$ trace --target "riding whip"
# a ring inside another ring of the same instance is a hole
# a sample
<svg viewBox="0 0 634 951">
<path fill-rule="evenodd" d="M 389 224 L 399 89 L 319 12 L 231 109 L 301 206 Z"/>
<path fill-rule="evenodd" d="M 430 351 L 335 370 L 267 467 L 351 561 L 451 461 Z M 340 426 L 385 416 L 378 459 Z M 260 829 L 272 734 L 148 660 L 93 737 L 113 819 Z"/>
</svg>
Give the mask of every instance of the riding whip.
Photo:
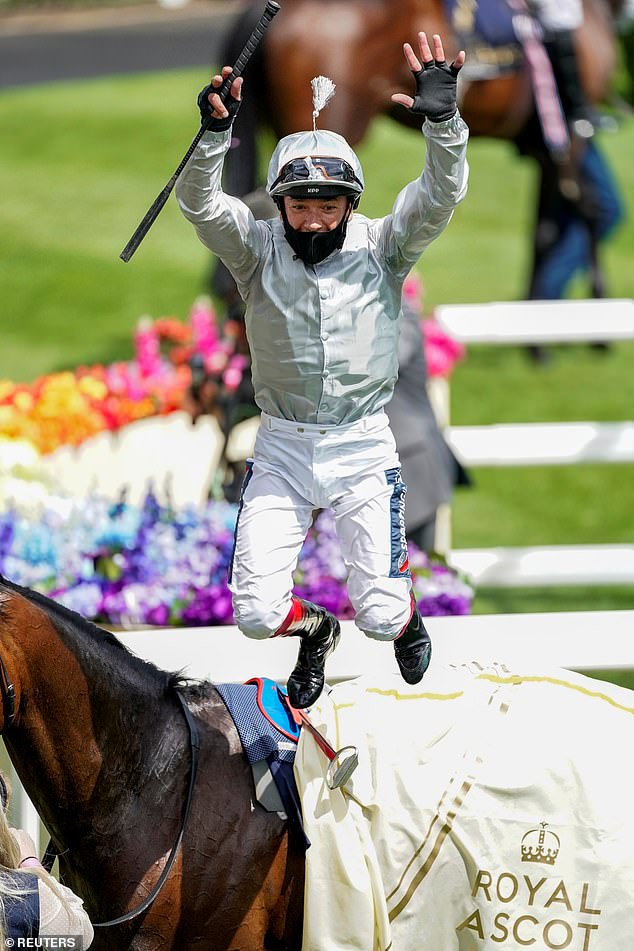
<svg viewBox="0 0 634 951">
<path fill-rule="evenodd" d="M 211 119 L 205 119 L 200 128 L 175 171 L 161 192 L 154 201 L 123 250 L 120 254 L 120 258 L 127 263 L 130 259 L 147 233 L 166 202 L 177 180 L 194 151 L 204 133 L 208 129 Z M 217 91 L 223 104 L 228 99 L 232 82 L 241 75 L 271 22 L 280 9 L 280 5 L 274 0 L 267 0 L 266 7 L 247 42 L 238 57 L 230 75 L 226 77 Z"/>
</svg>

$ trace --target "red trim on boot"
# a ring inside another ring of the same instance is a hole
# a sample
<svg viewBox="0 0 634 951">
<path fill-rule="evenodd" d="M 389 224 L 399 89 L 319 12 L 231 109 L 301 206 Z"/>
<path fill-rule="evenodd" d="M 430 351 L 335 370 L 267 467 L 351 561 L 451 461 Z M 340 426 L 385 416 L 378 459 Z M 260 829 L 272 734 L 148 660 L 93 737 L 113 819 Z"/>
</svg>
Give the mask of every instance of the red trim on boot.
<svg viewBox="0 0 634 951">
<path fill-rule="evenodd" d="M 296 596 L 292 596 L 291 607 L 285 619 L 277 630 L 273 633 L 273 637 L 283 636 L 299 622 L 303 619 L 305 613 L 302 602 Z"/>
<path fill-rule="evenodd" d="M 413 593 L 410 592 L 411 607 L 410 614 L 408 620 L 401 630 L 396 636 L 393 640 L 400 638 L 406 630 L 412 618 L 415 608 L 416 604 L 415 599 Z"/>
</svg>

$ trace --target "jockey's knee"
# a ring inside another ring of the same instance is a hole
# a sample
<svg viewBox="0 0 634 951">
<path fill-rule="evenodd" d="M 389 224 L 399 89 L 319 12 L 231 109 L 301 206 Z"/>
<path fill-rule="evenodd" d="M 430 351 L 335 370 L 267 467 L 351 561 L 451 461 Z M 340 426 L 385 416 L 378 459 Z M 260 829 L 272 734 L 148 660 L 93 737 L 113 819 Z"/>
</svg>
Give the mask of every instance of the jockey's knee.
<svg viewBox="0 0 634 951">
<path fill-rule="evenodd" d="M 382 641 L 389 641 L 394 640 L 408 622 L 411 615 L 411 601 L 408 594 L 406 598 L 390 598 L 388 603 L 383 597 L 376 600 L 370 599 L 356 611 L 355 622 L 356 626 L 369 638 Z"/>
<path fill-rule="evenodd" d="M 356 620 L 355 622 L 364 635 L 371 639 L 379 641 L 393 641 L 398 635 L 404 625 L 394 627 L 394 625 L 384 625 L 374 624 L 371 629 L 366 629 L 366 625 L 362 627 Z"/>
<path fill-rule="evenodd" d="M 288 605 L 273 606 L 269 603 L 253 597 L 245 598 L 234 595 L 233 604 L 234 616 L 237 627 L 245 636 L 254 639 L 265 639 L 271 637 L 280 627 L 288 612 Z"/>
<path fill-rule="evenodd" d="M 266 639 L 272 636 L 273 631 L 262 623 L 258 623 L 256 620 L 250 621 L 244 621 L 236 618 L 236 624 L 241 633 L 252 639 Z"/>
</svg>

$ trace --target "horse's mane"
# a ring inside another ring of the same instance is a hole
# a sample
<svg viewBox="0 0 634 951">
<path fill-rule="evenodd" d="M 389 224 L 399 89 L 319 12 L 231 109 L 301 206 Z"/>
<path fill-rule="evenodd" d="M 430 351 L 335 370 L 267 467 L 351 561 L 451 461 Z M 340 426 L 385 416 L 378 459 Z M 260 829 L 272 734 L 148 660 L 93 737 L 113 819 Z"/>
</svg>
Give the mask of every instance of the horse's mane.
<svg viewBox="0 0 634 951">
<path fill-rule="evenodd" d="M 60 633 L 67 629 L 76 631 L 90 639 L 93 644 L 96 640 L 107 649 L 119 653 L 119 658 L 125 656 L 127 664 L 140 676 L 158 686 L 160 693 L 167 693 L 177 689 L 184 689 L 192 701 L 208 691 L 208 684 L 190 680 L 178 672 L 164 671 L 151 662 L 136 656 L 109 631 L 88 620 L 81 615 L 58 602 L 32 589 L 21 586 L 0 574 L 0 595 L 2 587 L 17 594 L 43 611 Z M 0 617 L 7 617 L 7 607 L 0 597 Z"/>
</svg>

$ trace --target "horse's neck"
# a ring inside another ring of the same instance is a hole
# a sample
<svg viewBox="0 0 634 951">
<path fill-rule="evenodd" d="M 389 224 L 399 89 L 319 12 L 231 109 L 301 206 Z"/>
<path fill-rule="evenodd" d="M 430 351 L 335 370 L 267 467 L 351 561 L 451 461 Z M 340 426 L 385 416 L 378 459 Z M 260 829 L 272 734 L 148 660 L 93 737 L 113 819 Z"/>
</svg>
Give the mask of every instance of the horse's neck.
<svg viewBox="0 0 634 951">
<path fill-rule="evenodd" d="M 12 668 L 19 661 L 17 723 L 5 733 L 5 741 L 21 781 L 50 830 L 62 830 L 68 824 L 81 835 L 82 822 L 92 827 L 95 804 L 112 802 L 113 811 L 117 806 L 123 776 L 128 789 L 144 785 L 157 771 L 160 752 L 169 742 L 165 724 L 173 709 L 164 699 L 164 681 L 159 672 L 109 643 L 65 625 L 63 634 L 32 604 L 29 609 L 38 614 L 15 641 L 9 664 Z"/>
</svg>

